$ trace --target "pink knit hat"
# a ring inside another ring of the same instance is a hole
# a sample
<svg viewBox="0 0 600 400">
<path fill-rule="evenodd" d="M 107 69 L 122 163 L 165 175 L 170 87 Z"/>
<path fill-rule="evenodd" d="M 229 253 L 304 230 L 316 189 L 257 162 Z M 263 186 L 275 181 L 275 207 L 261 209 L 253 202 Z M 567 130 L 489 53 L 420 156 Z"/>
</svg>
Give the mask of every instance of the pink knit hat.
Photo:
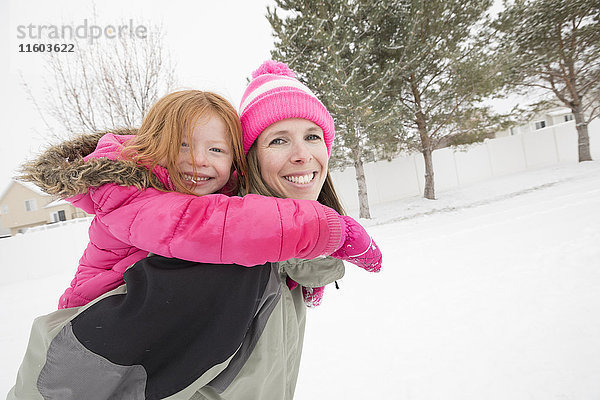
<svg viewBox="0 0 600 400">
<path fill-rule="evenodd" d="M 264 129 L 279 120 L 291 118 L 301 118 L 309 120 L 318 125 L 323 130 L 325 143 L 329 156 L 335 134 L 334 121 L 324 105 L 318 99 L 311 90 L 295 78 L 295 73 L 284 63 L 269 60 L 264 62 L 252 75 L 253 79 L 248 86 L 242 98 L 239 111 L 243 134 L 243 143 L 245 154 L 247 154 L 251 146 Z"/>
</svg>

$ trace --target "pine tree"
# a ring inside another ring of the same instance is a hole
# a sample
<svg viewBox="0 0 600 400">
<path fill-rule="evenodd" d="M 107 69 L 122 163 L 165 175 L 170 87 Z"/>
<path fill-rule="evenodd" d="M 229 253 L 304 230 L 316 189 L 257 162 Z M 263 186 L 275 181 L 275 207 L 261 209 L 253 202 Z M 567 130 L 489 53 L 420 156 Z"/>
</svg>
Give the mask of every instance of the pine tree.
<svg viewBox="0 0 600 400">
<path fill-rule="evenodd" d="M 336 141 L 333 148 L 332 165 L 343 167 L 350 164 L 355 167 L 361 218 L 370 218 L 366 181 L 363 166 L 364 162 L 385 158 L 394 153 L 398 145 L 399 132 L 397 120 L 398 112 L 386 102 L 385 77 L 374 59 L 373 47 L 374 43 L 373 32 L 368 24 L 367 14 L 373 10 L 367 2 L 336 0 L 325 2 L 314 0 L 276 0 L 277 8 L 268 9 L 267 17 L 273 28 L 275 39 L 275 50 L 271 53 L 274 59 L 288 63 L 316 94 L 332 114 L 336 122 Z"/>
<path fill-rule="evenodd" d="M 578 137 L 578 156 L 580 162 L 591 160 L 589 145 L 588 125 L 592 120 L 600 115 L 600 2 L 587 0 L 516 0 L 511 3 L 505 2 L 505 9 L 494 23 L 500 34 L 499 38 L 500 44 L 498 51 L 503 55 L 509 64 L 506 76 L 506 86 L 514 88 L 541 88 L 570 109 L 574 115 Z"/>
<path fill-rule="evenodd" d="M 415 148 L 422 152 L 425 162 L 425 198 L 435 199 L 432 153 L 434 149 L 456 137 L 461 142 L 480 139 L 488 133 L 492 118 L 488 109 L 477 104 L 499 86 L 499 64 L 488 49 L 484 34 L 487 20 L 486 10 L 491 6 L 492 0 L 384 0 L 377 2 L 358 0 L 320 2 L 316 0 L 277 0 L 277 8 L 268 12 L 276 41 L 273 56 L 287 62 L 304 77 L 310 77 L 310 84 L 334 114 L 344 154 L 335 156 L 339 160 L 344 156 L 352 160 L 356 169 L 362 217 L 367 195 L 361 166 L 365 159 L 372 160 L 387 158 L 403 147 Z"/>
<path fill-rule="evenodd" d="M 473 115 L 487 115 L 486 108 L 476 106 L 484 97 L 490 95 L 498 85 L 495 60 L 486 48 L 486 43 L 482 36 L 485 31 L 486 11 L 491 5 L 491 0 L 385 0 L 378 3 L 384 11 L 370 16 L 370 24 L 377 29 L 375 48 L 383 72 L 394 77 L 389 84 L 390 95 L 398 102 L 407 127 L 414 135 L 413 140 L 409 142 L 423 154 L 425 165 L 425 183 L 424 198 L 435 199 L 432 152 L 441 142 L 463 131 L 465 127 L 465 119 L 486 124 L 486 118 L 472 119 Z"/>
</svg>

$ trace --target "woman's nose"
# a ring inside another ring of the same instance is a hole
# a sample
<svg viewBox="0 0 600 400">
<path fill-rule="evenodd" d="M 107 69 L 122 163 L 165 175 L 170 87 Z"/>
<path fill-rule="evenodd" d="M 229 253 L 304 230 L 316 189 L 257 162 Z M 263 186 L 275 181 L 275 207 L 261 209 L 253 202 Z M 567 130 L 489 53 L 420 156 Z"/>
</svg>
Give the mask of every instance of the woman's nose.
<svg viewBox="0 0 600 400">
<path fill-rule="evenodd" d="M 294 144 L 292 152 L 292 163 L 304 163 L 310 161 L 312 158 L 312 154 L 310 150 L 304 141 Z"/>
</svg>

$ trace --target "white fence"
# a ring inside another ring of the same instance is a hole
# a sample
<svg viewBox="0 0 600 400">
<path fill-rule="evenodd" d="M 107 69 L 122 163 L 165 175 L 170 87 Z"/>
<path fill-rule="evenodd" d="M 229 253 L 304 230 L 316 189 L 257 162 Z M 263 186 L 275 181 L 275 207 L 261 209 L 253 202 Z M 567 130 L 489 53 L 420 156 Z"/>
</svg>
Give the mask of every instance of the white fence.
<svg viewBox="0 0 600 400">
<path fill-rule="evenodd" d="M 446 148 L 433 151 L 434 174 L 436 194 L 452 189 L 494 177 L 563 163 L 576 163 L 578 159 L 577 135 L 574 120 L 532 132 L 518 135 L 487 140 L 483 143 L 468 146 L 463 149 Z M 416 153 L 389 161 L 382 161 L 364 164 L 370 206 L 413 196 L 422 195 L 424 186 L 424 163 L 422 154 Z M 332 176 L 336 189 L 347 211 L 356 212 L 359 207 L 354 167 L 350 167 L 342 171 L 333 171 Z M 588 126 L 592 159 L 600 159 L 600 120 L 596 119 Z"/>
<path fill-rule="evenodd" d="M 88 217 L 82 218 L 77 218 L 59 222 L 51 223 L 43 225 L 36 226 L 31 228 L 27 228 L 26 233 L 30 233 L 35 232 L 51 230 L 68 225 L 81 224 L 86 224 L 88 227 L 94 217 L 92 216 Z"/>
</svg>

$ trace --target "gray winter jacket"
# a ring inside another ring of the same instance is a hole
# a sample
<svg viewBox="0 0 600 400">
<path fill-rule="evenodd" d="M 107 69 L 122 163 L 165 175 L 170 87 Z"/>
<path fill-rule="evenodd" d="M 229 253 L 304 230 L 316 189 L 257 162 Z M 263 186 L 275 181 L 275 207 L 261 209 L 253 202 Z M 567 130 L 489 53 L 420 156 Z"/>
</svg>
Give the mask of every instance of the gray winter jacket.
<svg viewBox="0 0 600 400">
<path fill-rule="evenodd" d="M 297 379 L 303 342 L 306 311 L 300 285 L 291 291 L 285 283 L 287 275 L 305 287 L 323 286 L 341 278 L 344 273 L 343 263 L 337 259 L 293 260 L 249 268 L 232 265 L 202 264 L 156 256 L 151 256 L 134 264 L 125 274 L 125 284 L 82 307 L 60 310 L 38 318 L 34 322 L 26 354 L 18 374 L 16 384 L 9 393 L 7 399 L 98 399 L 275 399 L 292 399 Z"/>
</svg>

